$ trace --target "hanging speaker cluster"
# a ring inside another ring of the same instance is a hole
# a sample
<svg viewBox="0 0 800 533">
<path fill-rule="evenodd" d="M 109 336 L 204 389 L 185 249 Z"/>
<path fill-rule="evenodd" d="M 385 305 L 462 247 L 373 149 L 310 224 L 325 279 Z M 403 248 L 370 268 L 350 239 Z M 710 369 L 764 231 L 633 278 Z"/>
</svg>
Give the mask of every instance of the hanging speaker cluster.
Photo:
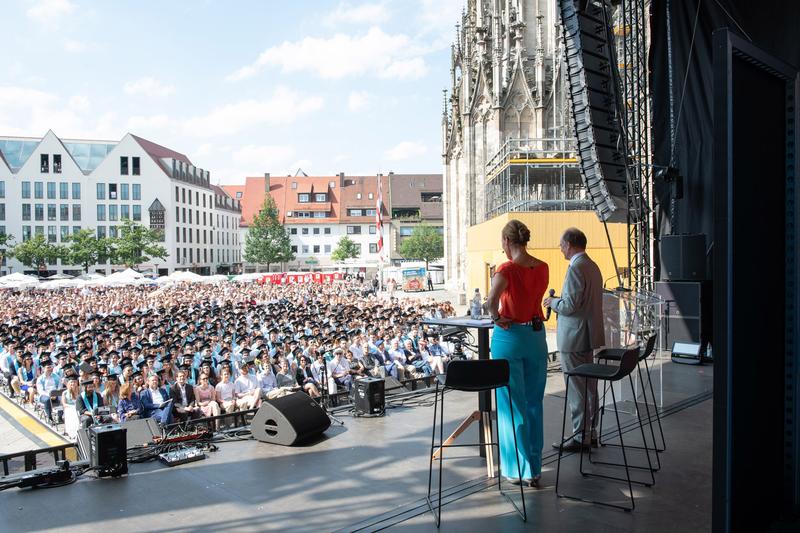
<svg viewBox="0 0 800 533">
<path fill-rule="evenodd" d="M 581 175 L 599 218 L 603 221 L 614 222 L 627 222 L 628 208 L 627 159 L 625 155 L 626 139 L 621 125 L 624 115 L 618 92 L 616 60 L 608 10 L 601 0 L 581 1 L 578 9 L 574 0 L 559 0 L 567 69 L 568 94 L 572 110 Z"/>
</svg>

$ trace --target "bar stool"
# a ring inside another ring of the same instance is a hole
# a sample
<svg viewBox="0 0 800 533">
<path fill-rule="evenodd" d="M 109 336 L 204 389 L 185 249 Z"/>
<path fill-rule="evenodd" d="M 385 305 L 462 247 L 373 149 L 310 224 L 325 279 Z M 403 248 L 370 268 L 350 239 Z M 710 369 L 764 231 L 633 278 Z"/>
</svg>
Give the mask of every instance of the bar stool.
<svg viewBox="0 0 800 533">
<path fill-rule="evenodd" d="M 663 452 L 666 448 L 665 438 L 652 382 L 650 370 L 647 360 L 654 351 L 657 334 L 652 334 L 647 340 L 637 362 L 637 370 L 639 379 L 642 384 L 645 408 L 647 415 L 647 422 L 649 426 L 656 458 L 657 466 L 655 471 L 660 470 L 661 466 L 659 452 Z M 620 361 L 625 349 L 612 348 L 600 351 L 596 356 L 599 361 Z M 647 393 L 648 385 L 653 403 L 657 423 L 661 440 L 661 446 L 658 444 L 652 422 L 653 418 L 649 408 Z M 604 402 L 607 393 L 606 384 L 604 384 L 603 399 L 600 409 L 599 437 L 601 440 L 605 407 Z M 648 384 L 645 384 L 641 368 L 643 362 Z M 603 443 L 599 441 L 602 445 L 611 446 L 619 445 Z M 628 446 L 637 449 L 644 449 L 640 446 Z M 632 466 L 632 468 L 641 469 L 645 467 Z"/>
<path fill-rule="evenodd" d="M 583 471 L 583 450 L 581 450 L 579 472 L 585 477 L 596 477 L 618 481 L 627 481 L 631 502 L 630 507 L 567 495 L 559 492 L 560 468 L 563 451 L 566 416 L 568 405 L 569 379 L 573 377 L 581 377 L 586 378 L 584 397 L 584 413 L 587 408 L 588 379 L 596 379 L 605 383 L 619 381 L 627 377 L 633 388 L 632 371 L 637 366 L 639 355 L 639 349 L 628 349 L 622 355 L 619 366 L 613 365 L 604 365 L 592 363 L 583 364 L 570 371 L 566 371 L 567 382 L 562 423 L 562 431 L 557 465 L 556 492 L 557 496 L 590 503 L 631 511 L 635 508 L 635 505 L 629 466 L 618 413 L 615 394 L 613 386 L 611 388 L 612 398 L 624 464 L 617 466 L 624 466 L 626 474 L 625 478 Z M 649 487 L 654 484 L 653 470 L 649 453 L 646 452 L 652 483 L 638 481 L 634 482 Z M 639 411 L 637 410 L 642 437 L 646 447 L 645 435 Z"/>
<path fill-rule="evenodd" d="M 522 499 L 522 511 L 516 504 L 502 489 L 502 475 L 500 475 L 500 463 L 499 442 L 495 441 L 475 444 L 445 444 L 443 432 L 444 420 L 444 393 L 449 389 L 471 392 L 480 392 L 492 390 L 495 392 L 495 405 L 497 405 L 497 389 L 505 386 L 509 393 L 509 408 L 512 426 L 514 426 L 513 402 L 508 385 L 510 373 L 509 362 L 503 358 L 493 360 L 457 360 L 451 361 L 444 376 L 438 374 L 436 382 L 434 412 L 431 445 L 427 496 L 426 501 L 438 528 L 441 521 L 442 487 L 444 449 L 448 447 L 469 447 L 496 446 L 498 450 L 497 458 L 498 466 L 498 490 L 508 499 L 524 522 L 528 520 L 525 503 L 516 433 L 514 431 L 514 444 L 517 462 L 520 495 Z M 436 512 L 430 498 L 431 492 L 436 429 L 437 408 L 439 412 L 439 467 L 438 490 Z M 437 407 L 441 395 L 441 408 Z"/>
</svg>

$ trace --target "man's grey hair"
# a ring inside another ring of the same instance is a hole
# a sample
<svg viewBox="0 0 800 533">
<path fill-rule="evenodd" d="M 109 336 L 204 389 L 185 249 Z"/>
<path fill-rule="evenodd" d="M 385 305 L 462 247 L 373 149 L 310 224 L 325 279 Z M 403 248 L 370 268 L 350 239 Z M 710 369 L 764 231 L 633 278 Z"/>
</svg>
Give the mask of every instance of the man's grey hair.
<svg viewBox="0 0 800 533">
<path fill-rule="evenodd" d="M 565 230 L 562 237 L 562 241 L 566 243 L 575 248 L 581 249 L 585 249 L 587 245 L 587 239 L 585 234 L 580 230 L 576 228 L 572 227 Z"/>
</svg>

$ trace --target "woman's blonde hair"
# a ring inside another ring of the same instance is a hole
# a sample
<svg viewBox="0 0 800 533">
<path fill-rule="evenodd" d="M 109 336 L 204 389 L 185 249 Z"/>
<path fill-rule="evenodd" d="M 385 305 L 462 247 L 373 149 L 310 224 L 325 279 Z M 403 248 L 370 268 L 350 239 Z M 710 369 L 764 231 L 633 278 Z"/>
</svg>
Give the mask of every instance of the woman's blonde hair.
<svg viewBox="0 0 800 533">
<path fill-rule="evenodd" d="M 530 231 L 525 224 L 518 220 L 514 219 L 508 222 L 504 227 L 502 231 L 502 237 L 512 244 L 523 246 L 527 245 L 530 239 Z"/>
</svg>

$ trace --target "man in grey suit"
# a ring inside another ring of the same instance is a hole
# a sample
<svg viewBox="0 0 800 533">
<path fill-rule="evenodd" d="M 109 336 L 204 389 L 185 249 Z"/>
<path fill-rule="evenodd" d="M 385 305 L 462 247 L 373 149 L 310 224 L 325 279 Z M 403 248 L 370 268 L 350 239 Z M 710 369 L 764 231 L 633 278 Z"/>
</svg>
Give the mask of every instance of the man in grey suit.
<svg viewBox="0 0 800 533">
<path fill-rule="evenodd" d="M 593 362 L 593 350 L 605 345 L 603 322 L 602 299 L 603 285 L 601 271 L 585 252 L 587 241 L 585 234 L 576 228 L 569 228 L 564 233 L 560 242 L 560 248 L 565 258 L 570 261 L 560 297 L 545 298 L 543 305 L 550 308 L 558 314 L 557 331 L 557 347 L 561 355 L 562 371 L 569 371 L 582 364 Z M 596 433 L 598 404 L 597 381 L 593 379 L 588 382 L 588 412 L 584 412 L 585 379 L 573 377 L 569 379 L 569 406 L 573 428 L 573 438 L 564 444 L 564 451 L 577 451 L 590 445 L 596 445 L 597 437 Z M 560 443 L 553 443 L 558 450 Z"/>
</svg>

